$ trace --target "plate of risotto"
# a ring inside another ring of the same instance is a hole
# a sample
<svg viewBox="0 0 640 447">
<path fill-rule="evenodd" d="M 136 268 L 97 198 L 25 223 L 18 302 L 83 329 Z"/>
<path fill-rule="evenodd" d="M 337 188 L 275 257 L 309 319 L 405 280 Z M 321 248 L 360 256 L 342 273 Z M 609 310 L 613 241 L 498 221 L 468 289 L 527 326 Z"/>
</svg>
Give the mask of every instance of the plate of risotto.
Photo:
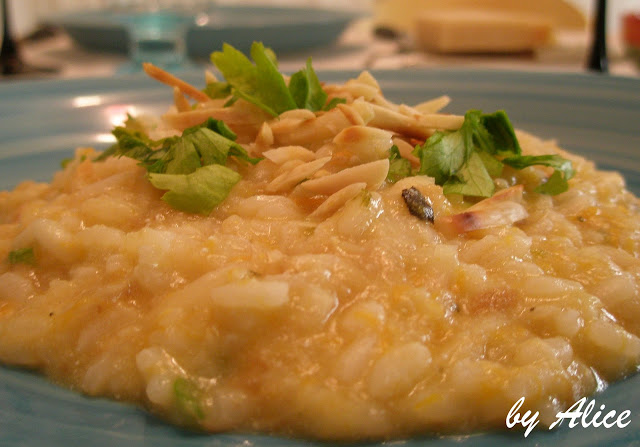
<svg viewBox="0 0 640 447">
<path fill-rule="evenodd" d="M 365 72 L 315 72 L 311 59 L 295 73 L 279 73 L 275 52 L 256 41 L 247 55 L 227 44 L 211 54 L 213 70 L 176 77 L 148 63 L 142 76 L 1 84 L 0 157 L 0 440 L 2 445 L 267 446 L 401 443 L 406 446 L 583 445 L 626 445 L 640 441 L 640 255 L 640 80 L 572 74 L 443 69 Z"/>
</svg>

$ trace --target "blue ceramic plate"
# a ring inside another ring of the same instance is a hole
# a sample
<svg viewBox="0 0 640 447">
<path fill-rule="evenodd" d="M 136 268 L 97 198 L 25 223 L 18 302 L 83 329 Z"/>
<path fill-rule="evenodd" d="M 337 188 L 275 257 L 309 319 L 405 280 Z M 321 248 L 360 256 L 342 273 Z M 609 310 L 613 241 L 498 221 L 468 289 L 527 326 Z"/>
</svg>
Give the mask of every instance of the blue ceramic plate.
<svg viewBox="0 0 640 447">
<path fill-rule="evenodd" d="M 621 170 L 635 194 L 640 194 L 640 80 L 582 75 L 538 74 L 494 71 L 430 70 L 375 73 L 386 95 L 392 100 L 411 104 L 446 93 L 454 99 L 449 111 L 461 113 L 472 107 L 490 111 L 505 109 L 516 126 L 545 138 L 555 138 L 563 147 L 594 159 L 601 168 Z M 63 158 L 70 156 L 76 146 L 87 145 L 105 147 L 111 125 L 128 111 L 136 113 L 162 112 L 171 102 L 171 90 L 143 77 L 135 76 L 124 78 L 0 84 L 0 189 L 12 188 L 22 179 L 49 180 Z M 30 372 L 0 366 L 0 445 L 9 447 L 28 446 L 168 446 L 267 447 L 321 444 L 264 436 L 224 435 L 209 436 L 190 433 L 169 426 L 133 406 L 100 399 L 91 399 L 57 387 Z M 604 404 L 608 410 L 631 410 L 631 424 L 623 429 L 568 428 L 567 424 L 555 431 L 536 431 L 526 438 L 519 432 L 501 432 L 459 437 L 426 437 L 399 442 L 405 447 L 441 446 L 621 446 L 640 444 L 640 374 L 613 385 L 595 398 L 598 406 Z M 342 81 L 356 73 L 328 73 L 319 75 L 324 81 Z M 201 72 L 186 78 L 201 83 Z"/>
<path fill-rule="evenodd" d="M 200 25 L 193 24 L 188 31 L 186 38 L 187 51 L 190 57 L 197 59 L 208 58 L 212 48 L 220 48 L 225 41 L 244 52 L 248 50 L 253 40 L 261 41 L 278 53 L 288 52 L 329 45 L 335 42 L 345 28 L 358 15 L 349 11 L 312 8 L 253 6 L 233 6 L 221 5 L 213 8 L 208 20 L 199 20 Z M 90 50 L 111 52 L 126 54 L 128 44 L 128 37 L 125 24 L 131 18 L 127 15 L 110 11 L 94 10 L 95 11 L 78 12 L 51 17 L 49 21 L 64 28 L 78 44 Z"/>
</svg>

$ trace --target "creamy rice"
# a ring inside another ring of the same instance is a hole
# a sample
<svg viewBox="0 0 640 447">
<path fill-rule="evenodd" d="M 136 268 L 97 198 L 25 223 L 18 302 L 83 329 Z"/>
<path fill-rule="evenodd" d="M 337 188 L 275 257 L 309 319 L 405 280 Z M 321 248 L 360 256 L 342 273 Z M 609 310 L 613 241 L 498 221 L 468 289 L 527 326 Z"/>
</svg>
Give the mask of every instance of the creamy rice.
<svg viewBox="0 0 640 447">
<path fill-rule="evenodd" d="M 467 211 L 472 202 L 443 192 L 429 176 L 408 177 L 393 184 L 375 180 L 376 173 L 347 173 L 310 194 L 303 182 L 386 159 L 388 147 L 375 142 L 412 143 L 416 132 L 362 131 L 364 125 L 374 126 L 366 94 L 377 86 L 366 75 L 343 86 L 328 86 L 329 92 L 349 99 L 336 113 L 342 113 L 341 127 L 314 127 L 310 144 L 300 144 L 300 122 L 321 119 L 302 110 L 259 123 L 233 122 L 243 144 L 252 154 L 266 157 L 256 165 L 234 166 L 244 177 L 209 217 L 185 213 L 169 208 L 134 160 L 119 157 L 92 163 L 93 149 L 78 149 L 75 159 L 48 184 L 24 182 L 10 192 L 0 192 L 0 260 L 16 249 L 33 246 L 36 264 L 0 262 L 0 362 L 40 369 L 57 382 L 88 394 L 135 402 L 172 421 L 210 431 L 256 431 L 328 439 L 384 438 L 431 432 L 454 432 L 503 427 L 506 414 L 519 397 L 526 397 L 525 409 L 538 410 L 547 424 L 572 403 L 635 371 L 640 360 L 639 227 L 638 200 L 626 190 L 620 174 L 595 170 L 594 164 L 520 131 L 517 135 L 526 154 L 560 153 L 572 161 L 576 172 L 568 191 L 554 197 L 533 192 L 533 188 L 550 173 L 547 168 L 506 169 L 496 183 L 500 191 L 524 184 L 523 195 L 512 200 L 526 212 L 520 217 L 462 233 L 446 217 Z M 432 201 L 434 225 L 411 216 L 400 193 L 413 186 Z M 488 199 L 483 212 L 501 215 L 501 201 Z M 172 133 L 174 112 L 168 114 L 169 127 L 154 131 Z M 408 117 L 417 111 L 393 106 L 395 111 Z"/>
</svg>

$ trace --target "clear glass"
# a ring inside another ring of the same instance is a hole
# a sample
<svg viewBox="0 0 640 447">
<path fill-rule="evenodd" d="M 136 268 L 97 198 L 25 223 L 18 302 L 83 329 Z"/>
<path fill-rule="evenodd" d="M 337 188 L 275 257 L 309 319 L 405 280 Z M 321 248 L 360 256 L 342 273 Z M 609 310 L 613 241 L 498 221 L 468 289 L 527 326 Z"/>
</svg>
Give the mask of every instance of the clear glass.
<svg viewBox="0 0 640 447">
<path fill-rule="evenodd" d="M 122 16 L 122 21 L 127 27 L 129 34 L 129 51 L 130 63 L 120 71 L 128 72 L 140 71 L 143 62 L 149 62 L 169 71 L 175 71 L 186 68 L 189 64 L 187 59 L 186 36 L 189 27 L 194 24 L 198 15 L 204 11 L 209 11 L 212 5 L 212 1 L 146 0 L 113 0 L 110 6 L 111 11 Z"/>
</svg>

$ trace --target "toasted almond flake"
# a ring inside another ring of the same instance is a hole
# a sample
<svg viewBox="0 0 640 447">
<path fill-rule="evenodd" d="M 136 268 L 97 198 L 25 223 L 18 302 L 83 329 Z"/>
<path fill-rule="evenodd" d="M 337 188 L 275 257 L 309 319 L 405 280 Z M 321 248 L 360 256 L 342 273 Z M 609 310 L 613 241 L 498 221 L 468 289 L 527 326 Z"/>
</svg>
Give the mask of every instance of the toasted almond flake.
<svg viewBox="0 0 640 447">
<path fill-rule="evenodd" d="M 272 146 L 274 142 L 273 132 L 268 122 L 264 122 L 261 126 L 257 136 L 256 137 L 255 144 L 260 147 L 266 148 Z"/>
<path fill-rule="evenodd" d="M 370 101 L 379 94 L 379 89 L 374 86 L 362 82 L 358 80 L 350 80 L 345 84 L 344 89 L 348 91 L 354 97 L 363 97 L 365 100 Z"/>
<path fill-rule="evenodd" d="M 173 90 L 174 103 L 177 111 L 180 112 L 184 112 L 192 109 L 191 108 L 190 104 L 178 87 L 174 87 Z"/>
<path fill-rule="evenodd" d="M 151 77 L 159 81 L 160 82 L 173 87 L 177 87 L 181 92 L 200 102 L 208 101 L 209 97 L 200 90 L 188 83 L 178 78 L 164 70 L 150 63 L 143 63 L 143 70 Z"/>
<path fill-rule="evenodd" d="M 484 229 L 511 225 L 528 217 L 528 213 L 522 204 L 512 201 L 501 201 L 479 209 L 470 209 L 464 212 L 458 214 L 442 217 L 436 221 L 436 225 L 440 230 L 449 235 L 462 233 Z"/>
<path fill-rule="evenodd" d="M 492 197 L 486 198 L 470 207 L 467 211 L 471 211 L 485 209 L 489 209 L 497 203 L 501 202 L 510 201 L 518 203 L 522 203 L 524 186 L 520 184 L 496 192 Z"/>
<path fill-rule="evenodd" d="M 447 233 L 462 233 L 477 230 L 501 226 L 511 225 L 528 217 L 528 213 L 522 204 L 523 185 L 515 185 L 515 186 L 499 191 L 492 196 L 477 203 L 464 212 L 455 215 L 445 216 L 438 220 L 437 224 Z"/>
<path fill-rule="evenodd" d="M 333 214 L 347 202 L 356 196 L 367 187 L 367 184 L 363 182 L 359 182 L 347 186 L 336 192 L 328 198 L 313 212 L 308 216 L 311 218 L 324 218 Z"/>
<path fill-rule="evenodd" d="M 205 83 L 208 84 L 216 82 L 218 82 L 218 78 L 216 77 L 214 73 L 209 70 L 206 70 L 205 73 Z"/>
<path fill-rule="evenodd" d="M 432 135 L 434 130 L 438 129 L 449 130 L 458 130 L 464 121 L 464 117 L 456 115 L 432 114 L 424 115 L 417 113 L 413 115 L 409 115 L 398 112 L 376 104 L 371 105 L 374 112 L 374 117 L 369 124 L 375 127 L 391 130 L 395 132 L 402 133 L 416 138 L 425 139 Z M 404 112 L 408 112 L 407 108 Z"/>
<path fill-rule="evenodd" d="M 388 159 L 384 159 L 348 168 L 336 173 L 317 178 L 304 182 L 299 186 L 304 190 L 312 193 L 319 194 L 330 195 L 351 184 L 362 182 L 366 183 L 368 189 L 376 189 L 385 181 L 389 168 L 389 163 Z"/>
<path fill-rule="evenodd" d="M 361 82 L 374 87 L 380 92 L 381 90 L 379 84 L 375 78 L 369 71 L 365 70 L 360 73 L 361 74 L 357 77 L 357 81 Z"/>
<path fill-rule="evenodd" d="M 339 150 L 345 150 L 357 156 L 361 162 L 367 162 L 389 157 L 389 149 L 392 145 L 392 133 L 386 130 L 363 126 L 351 126 L 341 131 L 333 140 L 333 142 Z"/>
<path fill-rule="evenodd" d="M 435 113 L 433 114 L 427 114 L 419 116 L 419 122 L 421 126 L 423 126 L 434 129 L 443 130 L 458 130 L 462 125 L 464 121 L 464 116 L 457 115 L 443 114 L 439 114 Z"/>
<path fill-rule="evenodd" d="M 450 103 L 451 99 L 448 95 L 444 95 L 439 97 L 423 102 L 414 106 L 417 111 L 424 114 L 431 114 L 436 113 L 443 109 Z"/>
<path fill-rule="evenodd" d="M 289 145 L 307 145 L 332 139 L 340 130 L 357 124 L 361 125 L 365 123 L 364 114 L 366 115 L 370 109 L 368 104 L 362 101 L 358 103 L 357 101 L 349 105 L 341 104 L 327 112 L 310 119 L 303 120 L 290 118 L 282 119 L 277 119 L 270 122 L 271 127 L 274 134 L 275 143 L 282 146 Z"/>
<path fill-rule="evenodd" d="M 301 160 L 307 162 L 314 160 L 316 157 L 315 153 L 301 146 L 285 146 L 263 152 L 264 157 L 277 164 L 282 164 L 290 160 Z"/>
<path fill-rule="evenodd" d="M 287 190 L 292 188 L 297 184 L 310 177 L 329 161 L 332 157 L 324 157 L 298 166 L 289 171 L 282 174 L 275 178 L 266 188 L 267 192 L 273 193 Z"/>
<path fill-rule="evenodd" d="M 283 164 L 279 166 L 278 173 L 279 174 L 285 173 L 292 170 L 297 167 L 303 165 L 305 162 L 301 160 L 297 159 L 292 159 L 290 160 L 286 160 Z"/>
<path fill-rule="evenodd" d="M 231 107 L 205 107 L 177 113 L 170 112 L 163 115 L 163 119 L 168 126 L 182 131 L 187 128 L 200 124 L 207 120 L 208 118 L 212 118 L 224 121 L 232 130 L 238 134 L 238 142 L 247 143 L 254 140 L 261 126 L 268 118 L 265 112 L 253 105 L 239 100 Z"/>
<path fill-rule="evenodd" d="M 402 157 L 407 159 L 415 166 L 420 166 L 420 159 L 413 155 L 414 147 L 410 144 L 401 138 L 396 137 L 392 140 L 394 145 L 397 147 L 399 152 Z"/>
<path fill-rule="evenodd" d="M 342 112 L 349 122 L 353 125 L 364 125 L 365 123 L 360 113 L 355 109 L 347 105 L 343 104 L 339 104 L 335 107 Z"/>
<path fill-rule="evenodd" d="M 306 109 L 296 109 L 292 110 L 289 110 L 282 113 L 278 116 L 278 119 L 293 119 L 304 120 L 313 119 L 316 117 L 315 113 L 310 110 Z"/>
</svg>

